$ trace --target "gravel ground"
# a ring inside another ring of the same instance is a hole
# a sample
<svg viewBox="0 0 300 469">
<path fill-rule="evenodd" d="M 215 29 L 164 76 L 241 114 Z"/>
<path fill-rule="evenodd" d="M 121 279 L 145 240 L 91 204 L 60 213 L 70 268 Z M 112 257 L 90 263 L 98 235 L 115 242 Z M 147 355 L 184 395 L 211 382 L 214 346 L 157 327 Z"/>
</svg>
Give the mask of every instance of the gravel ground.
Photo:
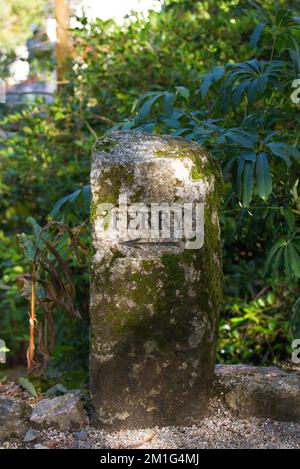
<svg viewBox="0 0 300 469">
<path fill-rule="evenodd" d="M 216 398 L 211 401 L 208 416 L 198 426 L 186 427 L 174 427 L 156 428 L 112 433 L 88 427 L 76 433 L 53 430 L 39 432 L 37 439 L 31 443 L 25 443 L 19 440 L 12 439 L 6 442 L 0 442 L 0 449 L 11 448 L 28 448 L 64 449 L 69 448 L 88 449 L 92 448 L 103 449 L 110 449 L 114 448 L 121 449 L 127 448 L 152 449 L 203 449 L 214 448 L 219 449 L 223 448 L 244 449 L 252 448 L 275 449 L 300 449 L 300 423 L 279 422 L 261 418 L 238 419 L 226 409 L 221 399 Z"/>
</svg>

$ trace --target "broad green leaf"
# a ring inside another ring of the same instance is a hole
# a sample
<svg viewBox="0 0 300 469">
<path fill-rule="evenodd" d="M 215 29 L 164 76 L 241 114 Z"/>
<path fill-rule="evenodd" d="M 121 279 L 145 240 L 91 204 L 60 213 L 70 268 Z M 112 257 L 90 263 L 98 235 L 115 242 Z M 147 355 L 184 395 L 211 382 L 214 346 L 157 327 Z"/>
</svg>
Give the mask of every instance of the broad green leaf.
<svg viewBox="0 0 300 469">
<path fill-rule="evenodd" d="M 52 217 L 56 217 L 60 210 L 63 205 L 68 202 L 69 203 L 73 203 L 82 191 L 82 189 L 78 189 L 76 190 L 70 194 L 69 194 L 58 200 L 58 201 L 54 206 L 50 213 L 50 214 Z"/>
<path fill-rule="evenodd" d="M 240 104 L 242 96 L 245 90 L 249 84 L 249 81 L 243 81 L 242 83 L 237 86 L 234 90 L 231 97 L 231 101 L 233 108 L 235 108 L 236 109 L 239 104 Z"/>
<path fill-rule="evenodd" d="M 296 277 L 299 278 L 300 278 L 300 257 L 294 243 L 290 242 L 288 246 L 290 259 L 291 261 L 291 266 Z"/>
<path fill-rule="evenodd" d="M 237 174 L 237 192 L 240 199 L 242 198 L 242 177 L 244 169 L 245 164 L 245 160 L 242 158 L 241 157 L 238 161 Z"/>
<path fill-rule="evenodd" d="M 135 100 L 135 101 L 132 108 L 132 112 L 138 111 L 136 110 L 141 107 L 143 102 L 145 103 L 147 100 L 147 98 L 159 96 L 163 94 L 156 91 L 151 91 L 143 94 L 139 99 Z"/>
<path fill-rule="evenodd" d="M 300 296 L 297 301 L 295 303 L 292 310 L 291 321 L 291 330 L 292 334 L 295 339 L 300 337 Z"/>
<path fill-rule="evenodd" d="M 261 151 L 257 156 L 256 165 L 256 178 L 257 190 L 258 194 L 262 199 L 267 200 L 272 191 L 272 178 L 269 165 L 267 154 Z"/>
<path fill-rule="evenodd" d="M 34 238 L 36 242 L 39 238 L 41 230 L 41 228 L 40 226 L 33 217 L 28 217 L 26 221 L 27 221 L 27 223 L 31 225 L 33 228 L 34 234 Z"/>
<path fill-rule="evenodd" d="M 279 272 L 283 264 L 284 258 L 284 247 L 282 247 L 277 251 L 276 255 L 275 255 L 272 263 L 271 266 L 272 275 L 273 279 L 277 279 L 279 276 Z"/>
<path fill-rule="evenodd" d="M 176 86 L 176 91 L 177 95 L 181 96 L 187 100 L 189 98 L 190 94 L 190 93 L 189 89 L 184 86 L 178 86 L 177 88 Z"/>
<path fill-rule="evenodd" d="M 284 249 L 284 270 L 286 277 L 287 281 L 290 283 L 292 283 L 293 277 L 292 260 L 290 253 L 289 246 L 286 246 Z"/>
<path fill-rule="evenodd" d="M 28 260 L 33 261 L 35 254 L 35 247 L 32 241 L 28 239 L 27 235 L 23 233 L 19 236 L 20 243 L 23 245 L 24 253 L 25 255 Z"/>
<path fill-rule="evenodd" d="M 174 100 L 174 96 L 173 93 L 166 92 L 164 95 L 163 102 L 163 110 L 164 114 L 168 117 L 171 117 L 173 113 L 174 108 L 173 104 Z"/>
<path fill-rule="evenodd" d="M 143 105 L 139 108 L 138 114 L 136 120 L 137 123 L 143 121 L 146 116 L 151 112 L 152 107 L 159 98 L 161 97 L 162 93 L 157 93 L 149 99 L 145 101 Z"/>
<path fill-rule="evenodd" d="M 174 129 L 180 129 L 181 126 L 180 121 L 179 122 L 176 118 L 170 117 L 172 118 L 164 119 L 163 121 L 169 128 Z"/>
<path fill-rule="evenodd" d="M 295 226 L 295 216 L 291 208 L 282 208 L 281 210 L 282 214 L 284 217 L 290 229 L 293 229 Z"/>
<path fill-rule="evenodd" d="M 37 393 L 35 388 L 33 384 L 26 378 L 20 377 L 19 379 L 19 383 L 22 388 L 29 392 L 32 396 L 37 397 Z"/>
<path fill-rule="evenodd" d="M 268 143 L 267 146 L 275 156 L 278 156 L 282 158 L 286 163 L 289 168 L 291 165 L 291 161 L 289 157 L 289 153 L 286 144 L 282 142 L 270 142 L 272 143 Z"/>
<path fill-rule="evenodd" d="M 251 134 L 241 131 L 237 131 L 234 130 L 226 132 L 226 137 L 230 139 L 244 148 L 248 148 L 251 149 L 254 147 L 256 140 L 256 135 Z"/>
<path fill-rule="evenodd" d="M 293 146 L 287 144 L 286 147 L 287 147 L 287 151 L 289 154 L 291 156 L 298 160 L 300 159 L 300 152 Z"/>
<path fill-rule="evenodd" d="M 204 99 L 206 96 L 213 81 L 212 74 L 206 74 L 200 88 L 200 91 L 202 99 Z"/>
<path fill-rule="evenodd" d="M 284 242 L 283 240 L 279 240 L 273 245 L 268 254 L 267 258 L 266 265 L 265 264 L 266 271 L 269 271 L 271 264 L 273 264 L 274 260 L 274 258 L 278 253 L 278 252 L 280 253 L 283 248 Z"/>
<path fill-rule="evenodd" d="M 247 207 L 249 206 L 252 199 L 253 189 L 253 181 L 254 167 L 254 163 L 252 162 L 246 161 L 243 176 L 243 183 L 242 198 L 243 204 L 246 208 Z"/>
<path fill-rule="evenodd" d="M 252 80 L 248 88 L 247 94 L 249 103 L 252 104 L 254 103 L 259 93 L 259 86 L 258 79 L 256 78 Z"/>
<path fill-rule="evenodd" d="M 218 66 L 214 68 L 212 73 L 208 73 L 204 75 L 204 79 L 200 88 L 201 95 L 203 99 L 205 98 L 213 82 L 218 81 L 220 80 L 223 75 L 225 68 L 224 66 Z"/>
<path fill-rule="evenodd" d="M 241 154 L 243 155 L 241 155 L 245 161 L 251 162 L 255 163 L 256 159 L 256 153 L 253 151 L 247 151 L 243 153 Z"/>
<path fill-rule="evenodd" d="M 256 47 L 260 39 L 262 32 L 266 25 L 265 23 L 260 23 L 262 24 L 258 24 L 254 29 L 250 39 L 250 47 Z"/>
</svg>

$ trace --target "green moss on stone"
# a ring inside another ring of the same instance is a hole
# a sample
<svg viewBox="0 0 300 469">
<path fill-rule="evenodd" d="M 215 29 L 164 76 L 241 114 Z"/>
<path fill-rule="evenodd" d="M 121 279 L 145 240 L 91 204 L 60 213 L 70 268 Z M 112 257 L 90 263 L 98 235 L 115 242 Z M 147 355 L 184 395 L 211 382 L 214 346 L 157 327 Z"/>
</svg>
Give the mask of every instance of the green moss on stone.
<svg viewBox="0 0 300 469">
<path fill-rule="evenodd" d="M 93 197 L 93 201 L 91 205 L 91 214 L 90 216 L 91 222 L 92 224 L 97 215 L 97 208 L 99 204 L 108 203 L 115 205 L 117 205 L 119 201 L 119 196 L 122 188 L 130 188 L 133 186 L 134 178 L 134 170 L 132 166 L 124 165 L 119 165 L 113 166 L 107 172 L 103 172 L 99 179 L 97 183 L 97 190 L 94 189 Z"/>
<path fill-rule="evenodd" d="M 104 135 L 96 140 L 93 150 L 96 151 L 100 151 L 104 152 L 109 153 L 113 147 L 115 147 L 118 143 L 118 141 L 117 141 L 108 135 Z"/>
</svg>

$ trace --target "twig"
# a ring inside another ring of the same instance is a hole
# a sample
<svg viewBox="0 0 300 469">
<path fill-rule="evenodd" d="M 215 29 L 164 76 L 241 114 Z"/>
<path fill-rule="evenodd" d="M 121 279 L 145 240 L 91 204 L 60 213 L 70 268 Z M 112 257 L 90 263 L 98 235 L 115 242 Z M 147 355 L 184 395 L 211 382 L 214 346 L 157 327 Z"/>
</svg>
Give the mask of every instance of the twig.
<svg viewBox="0 0 300 469">
<path fill-rule="evenodd" d="M 261 297 L 269 288 L 269 286 L 266 286 L 255 296 L 254 301 L 255 301 Z"/>
<path fill-rule="evenodd" d="M 129 448 L 134 449 L 138 448 L 144 444 L 150 441 L 155 437 L 157 433 L 155 432 L 153 432 L 153 433 L 149 435 L 142 440 L 128 447 L 129 450 Z"/>
</svg>

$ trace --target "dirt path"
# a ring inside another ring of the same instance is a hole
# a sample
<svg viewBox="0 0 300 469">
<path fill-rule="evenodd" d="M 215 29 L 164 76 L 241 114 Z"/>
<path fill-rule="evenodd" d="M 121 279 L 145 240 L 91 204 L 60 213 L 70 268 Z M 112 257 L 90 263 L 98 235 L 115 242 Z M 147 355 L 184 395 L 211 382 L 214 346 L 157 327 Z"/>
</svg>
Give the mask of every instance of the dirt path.
<svg viewBox="0 0 300 469">
<path fill-rule="evenodd" d="M 60 432 L 55 430 L 43 431 L 34 442 L 26 444 L 19 440 L 14 439 L 7 442 L 0 442 L 0 448 L 38 448 L 43 447 L 51 449 L 68 448 L 91 449 L 89 448 L 109 449 L 116 448 L 120 449 L 129 448 L 188 449 L 225 448 L 242 449 L 253 448 L 276 449 L 282 448 L 291 449 L 300 449 L 300 423 L 279 422 L 261 418 L 253 418 L 240 420 L 227 410 L 221 400 L 215 399 L 210 404 L 209 416 L 196 426 L 185 428 L 169 427 L 110 433 L 88 427 L 77 433 L 67 432 Z"/>
</svg>

